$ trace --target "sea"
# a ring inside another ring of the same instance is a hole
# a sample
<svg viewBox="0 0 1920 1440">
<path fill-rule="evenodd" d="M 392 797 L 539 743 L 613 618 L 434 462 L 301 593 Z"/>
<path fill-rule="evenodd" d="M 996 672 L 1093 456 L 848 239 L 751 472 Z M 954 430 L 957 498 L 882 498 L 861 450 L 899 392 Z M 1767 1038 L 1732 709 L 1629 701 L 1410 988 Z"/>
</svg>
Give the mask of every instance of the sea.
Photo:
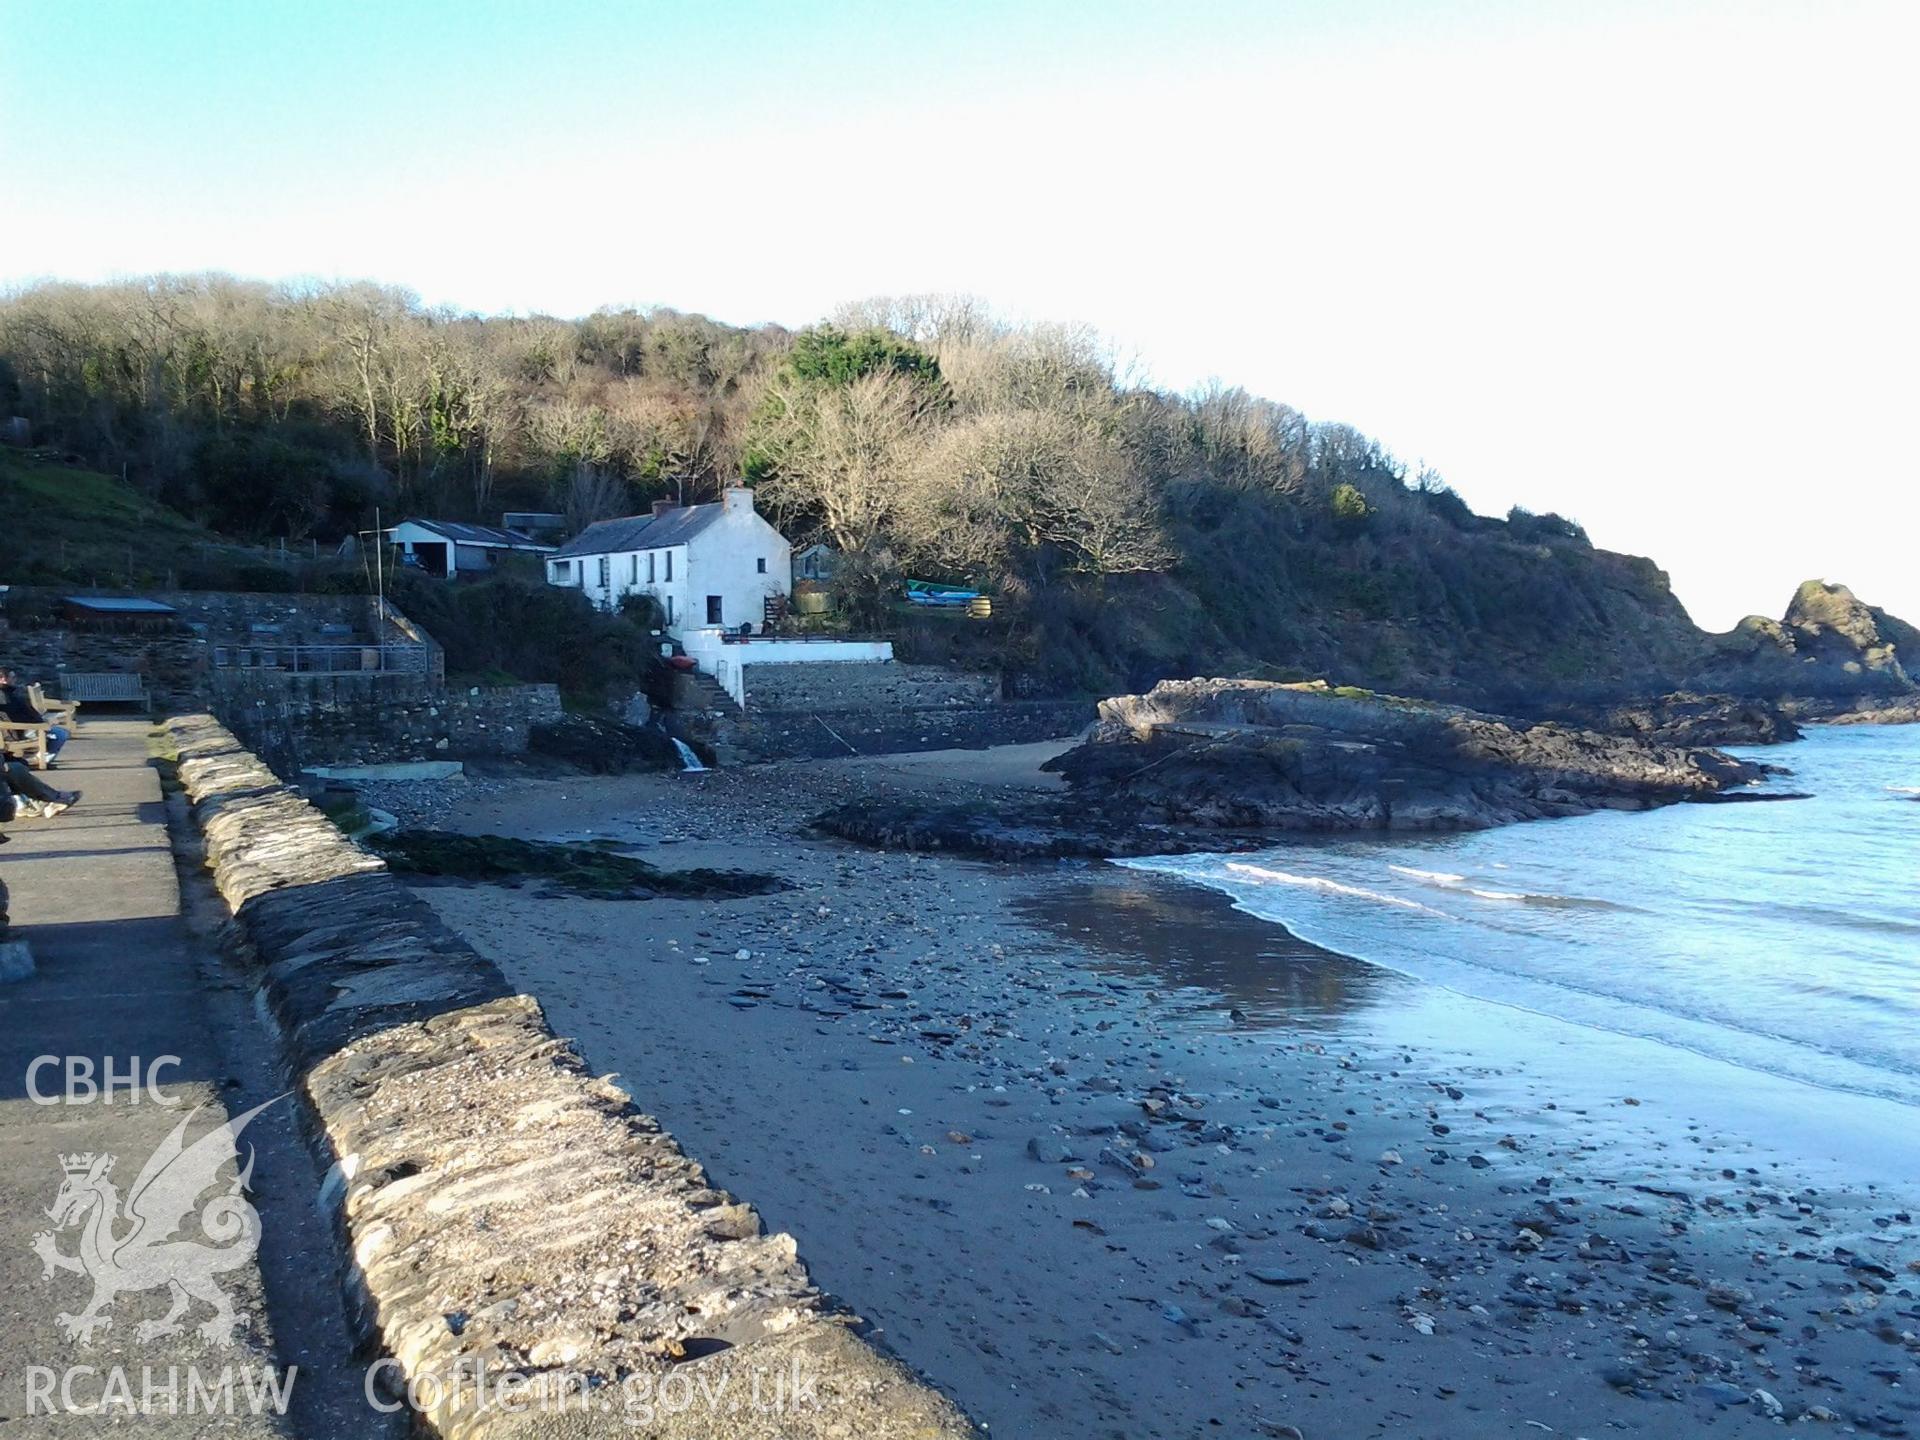
<svg viewBox="0 0 1920 1440">
<path fill-rule="evenodd" d="M 1239 909 L 1282 926 L 1300 939 L 1470 1001 L 1481 1016 L 1504 1014 L 1538 1034 L 1613 1034 L 1639 1043 L 1607 1052 L 1634 1069 L 1657 1052 L 1697 1057 L 1718 1074 L 1765 1075 L 1797 1086 L 1876 1100 L 1869 1136 L 1920 1100 L 1920 726 L 1815 726 L 1789 746 L 1736 749 L 1734 753 L 1791 770 L 1764 782 L 1752 793 L 1806 796 L 1763 803 L 1682 804 L 1650 812 L 1607 812 L 1460 834 L 1298 840 L 1260 853 L 1184 855 L 1119 862 L 1223 891 Z"/>
</svg>

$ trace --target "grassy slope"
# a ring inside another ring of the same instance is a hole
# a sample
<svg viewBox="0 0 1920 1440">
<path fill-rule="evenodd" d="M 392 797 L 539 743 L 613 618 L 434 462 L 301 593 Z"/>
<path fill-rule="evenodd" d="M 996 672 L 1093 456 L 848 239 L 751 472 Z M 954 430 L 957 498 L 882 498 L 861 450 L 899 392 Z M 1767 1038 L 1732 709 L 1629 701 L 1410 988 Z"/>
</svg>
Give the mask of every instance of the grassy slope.
<svg viewBox="0 0 1920 1440">
<path fill-rule="evenodd" d="M 158 585 L 200 553 L 247 553 L 182 516 L 150 500 L 120 480 L 98 472 L 66 466 L 24 451 L 0 451 L 0 508 L 7 517 L 9 542 L 0 551 L 0 582 Z"/>
</svg>

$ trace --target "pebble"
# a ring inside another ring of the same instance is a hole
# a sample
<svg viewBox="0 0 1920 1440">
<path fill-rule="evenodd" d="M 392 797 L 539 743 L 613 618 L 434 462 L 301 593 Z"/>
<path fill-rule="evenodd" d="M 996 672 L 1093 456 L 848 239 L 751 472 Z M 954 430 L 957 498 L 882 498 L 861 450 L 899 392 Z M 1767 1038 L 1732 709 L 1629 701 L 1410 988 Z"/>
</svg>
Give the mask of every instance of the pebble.
<svg viewBox="0 0 1920 1440">
<path fill-rule="evenodd" d="M 1038 1135 L 1029 1139 L 1027 1148 L 1030 1158 L 1045 1164 L 1066 1164 L 1081 1159 L 1079 1152 L 1064 1138 L 1051 1135 Z"/>
<path fill-rule="evenodd" d="M 1262 1284 L 1279 1287 L 1293 1287 L 1310 1283 L 1310 1277 L 1285 1270 L 1266 1267 L 1254 1267 L 1247 1272 L 1252 1278 Z"/>
</svg>

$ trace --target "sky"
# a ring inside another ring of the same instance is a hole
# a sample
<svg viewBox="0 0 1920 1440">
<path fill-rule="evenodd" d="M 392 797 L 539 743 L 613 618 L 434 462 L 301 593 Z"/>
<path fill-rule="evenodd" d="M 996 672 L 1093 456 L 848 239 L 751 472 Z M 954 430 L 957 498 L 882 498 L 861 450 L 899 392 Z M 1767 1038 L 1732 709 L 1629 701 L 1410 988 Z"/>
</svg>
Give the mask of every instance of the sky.
<svg viewBox="0 0 1920 1440">
<path fill-rule="evenodd" d="M 738 323 L 805 324 L 860 296 L 934 291 L 974 293 L 1012 317 L 1091 323 L 1163 388 L 1220 380 L 1366 430 L 1411 466 L 1432 465 L 1483 514 L 1518 504 L 1579 519 L 1599 545 L 1654 556 L 1697 621 L 1718 630 L 1751 611 L 1778 615 L 1801 579 L 1840 579 L 1866 600 L 1920 621 L 1920 468 L 1913 437 L 1920 386 L 1920 188 L 1915 185 L 1920 5 L 1912 0 L 1283 0 L 837 3 L 329 0 L 0 0 L 0 285 L 207 269 L 267 278 L 378 278 L 462 309 L 579 315 L 605 304 L 662 304 Z"/>
</svg>

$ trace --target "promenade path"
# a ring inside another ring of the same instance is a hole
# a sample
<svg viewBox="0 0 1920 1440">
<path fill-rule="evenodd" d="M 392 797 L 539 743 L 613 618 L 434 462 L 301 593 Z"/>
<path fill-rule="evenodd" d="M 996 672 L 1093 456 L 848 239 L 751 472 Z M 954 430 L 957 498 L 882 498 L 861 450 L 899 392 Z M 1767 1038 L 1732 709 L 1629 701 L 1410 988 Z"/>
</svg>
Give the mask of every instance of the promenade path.
<svg viewBox="0 0 1920 1440">
<path fill-rule="evenodd" d="M 240 1157 L 256 1152 L 250 1192 L 266 1227 L 256 1259 L 212 1277 L 245 1320 L 229 1345 L 198 1333 L 214 1310 L 194 1299 L 175 1334 L 143 1340 L 140 1324 L 159 1320 L 170 1307 L 166 1288 L 122 1292 L 101 1310 L 111 1322 L 83 1344 L 66 1334 L 57 1317 L 87 1308 L 91 1276 L 62 1270 L 48 1277 L 35 1238 L 52 1230 L 61 1254 L 77 1254 L 85 1223 L 57 1229 L 47 1213 L 63 1183 L 62 1155 L 115 1156 L 110 1175 L 123 1203 L 146 1162 L 189 1114 L 188 1143 L 284 1088 L 273 1072 L 267 1032 L 253 1021 L 242 990 L 223 978 L 208 941 L 188 922 L 168 831 L 166 799 L 148 749 L 152 727 L 145 718 L 85 716 L 60 769 L 45 777 L 60 788 L 82 790 L 82 803 L 56 818 L 12 823 L 0 856 L 15 928 L 34 953 L 34 974 L 0 986 L 0 1432 L 10 1436 L 117 1434 L 256 1437 L 330 1434 L 350 1411 L 340 1397 L 300 1396 L 330 1354 L 345 1356 L 327 1254 L 299 1255 L 327 1242 L 311 1218 L 312 1166 L 295 1133 L 290 1100 L 275 1102 L 240 1137 Z M 48 1386 L 59 1409 L 118 1401 L 111 1377 L 124 1374 L 137 1415 L 109 1408 L 96 1415 L 47 1414 L 45 1401 L 30 1406 L 30 1385 Z M 264 1384 L 280 1362 L 300 1365 L 291 1415 L 279 1416 Z M 234 1414 L 187 1413 L 193 1381 L 218 1397 L 223 1378 L 231 1381 Z M 194 1207 L 171 1238 L 207 1243 Z M 278 1286 L 262 1275 L 276 1266 L 308 1277 Z M 360 1407 L 355 1433 L 377 1433 L 379 1418 Z M 276 1349 L 274 1311 L 294 1319 Z M 200 1202 L 222 1193 L 230 1164 Z"/>
</svg>

